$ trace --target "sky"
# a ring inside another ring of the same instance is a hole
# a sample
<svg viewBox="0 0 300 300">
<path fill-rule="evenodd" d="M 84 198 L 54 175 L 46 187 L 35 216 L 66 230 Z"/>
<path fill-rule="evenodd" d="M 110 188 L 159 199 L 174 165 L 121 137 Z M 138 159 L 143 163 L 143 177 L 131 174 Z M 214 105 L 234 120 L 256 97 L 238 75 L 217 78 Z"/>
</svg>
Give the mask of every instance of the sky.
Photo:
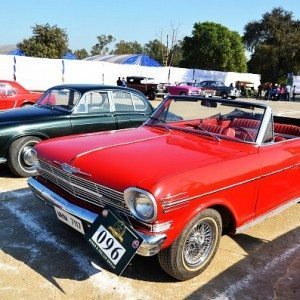
<svg viewBox="0 0 300 300">
<path fill-rule="evenodd" d="M 300 0 L 212 0 L 207 1 L 199 0 L 149 0 L 143 1 L 137 0 L 15 0 L 11 1 L 1 1 L 0 33 L 0 45 L 12 45 L 32 36 L 32 27 L 37 24 L 41 25 L 48 23 L 52 26 L 56 25 L 60 28 L 65 29 L 69 39 L 69 49 L 75 50 L 84 48 L 89 52 L 97 42 L 97 36 L 102 34 L 111 35 L 116 38 L 116 42 L 123 40 L 130 42 L 136 41 L 143 45 L 153 39 L 166 40 L 166 36 L 171 33 L 172 28 L 178 28 L 178 38 L 181 39 L 186 36 L 191 36 L 194 23 L 199 22 L 211 21 L 222 25 L 243 35 L 244 27 L 248 22 L 261 19 L 263 14 L 270 11 L 275 7 L 280 7 L 293 13 L 294 19 L 300 19 Z"/>
</svg>

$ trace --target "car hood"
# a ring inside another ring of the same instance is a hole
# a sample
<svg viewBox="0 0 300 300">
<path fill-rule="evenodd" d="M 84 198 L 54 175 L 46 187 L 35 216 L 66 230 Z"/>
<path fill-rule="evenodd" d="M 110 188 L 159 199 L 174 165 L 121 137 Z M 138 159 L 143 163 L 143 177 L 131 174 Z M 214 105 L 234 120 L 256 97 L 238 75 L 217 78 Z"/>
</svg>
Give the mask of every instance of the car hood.
<svg viewBox="0 0 300 300">
<path fill-rule="evenodd" d="M 139 128 L 82 135 L 54 139 L 42 142 L 36 146 L 39 157 L 57 165 L 66 163 L 79 169 L 79 176 L 84 173 L 89 174 L 86 179 L 94 181 L 102 185 L 121 191 L 130 186 L 136 186 L 150 190 L 154 185 L 171 176 L 192 171 L 201 167 L 222 162 L 238 155 L 244 155 L 246 151 L 243 146 L 237 147 L 238 142 L 226 141 L 218 141 L 198 135 L 184 133 L 177 130 L 167 131 L 166 129 L 147 126 L 143 126 Z"/>
<path fill-rule="evenodd" d="M 40 107 L 33 105 L 35 106 L 29 106 L 21 108 L 12 109 L 1 111 L 0 112 L 0 125 L 23 123 L 37 119 L 43 119 L 49 117 L 53 117 L 55 116 L 68 114 L 67 112 L 55 109 L 53 109 L 46 107 Z"/>
</svg>

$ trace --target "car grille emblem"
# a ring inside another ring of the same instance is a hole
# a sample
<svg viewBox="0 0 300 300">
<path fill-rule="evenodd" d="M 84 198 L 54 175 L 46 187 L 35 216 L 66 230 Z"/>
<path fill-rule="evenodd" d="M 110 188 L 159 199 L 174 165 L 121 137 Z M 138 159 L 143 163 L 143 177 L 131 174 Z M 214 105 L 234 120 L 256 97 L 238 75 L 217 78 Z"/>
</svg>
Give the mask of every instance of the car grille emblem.
<svg viewBox="0 0 300 300">
<path fill-rule="evenodd" d="M 65 163 L 62 163 L 61 165 L 61 169 L 66 172 L 70 174 L 72 174 L 79 173 L 79 169 L 75 167 L 69 165 Z"/>
</svg>

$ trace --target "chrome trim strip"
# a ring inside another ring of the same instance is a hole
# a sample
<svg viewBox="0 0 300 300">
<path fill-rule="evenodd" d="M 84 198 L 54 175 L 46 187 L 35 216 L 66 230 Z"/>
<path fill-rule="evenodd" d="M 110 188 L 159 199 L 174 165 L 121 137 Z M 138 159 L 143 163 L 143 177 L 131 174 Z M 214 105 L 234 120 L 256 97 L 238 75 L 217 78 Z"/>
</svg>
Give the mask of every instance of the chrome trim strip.
<svg viewBox="0 0 300 300">
<path fill-rule="evenodd" d="M 179 205 L 179 204 L 196 199 L 202 197 L 215 193 L 231 188 L 237 186 L 241 185 L 269 176 L 294 168 L 300 166 L 300 163 L 297 164 L 292 166 L 291 166 L 272 172 L 247 180 L 237 183 L 224 187 L 211 191 L 191 197 L 182 199 L 177 201 L 166 203 L 162 203 L 163 208 L 170 208 L 173 206 Z"/>
<path fill-rule="evenodd" d="M 27 182 L 33 193 L 33 194 L 46 203 L 48 203 L 53 206 L 56 206 L 80 219 L 88 223 L 88 224 L 92 224 L 99 215 L 78 206 L 72 204 L 40 183 L 34 178 L 29 178 Z M 136 231 L 144 240 L 137 252 L 139 255 L 146 256 L 151 256 L 157 254 L 160 250 L 161 246 L 166 239 L 168 235 L 162 233 L 153 235 L 148 235 L 137 230 Z"/>
<path fill-rule="evenodd" d="M 285 204 L 278 207 L 271 211 L 264 214 L 259 217 L 252 220 L 244 224 L 236 229 L 236 233 L 240 233 L 257 224 L 263 221 L 272 216 L 274 216 L 285 210 L 290 207 L 299 202 L 300 202 L 300 197 L 290 201 Z"/>
</svg>

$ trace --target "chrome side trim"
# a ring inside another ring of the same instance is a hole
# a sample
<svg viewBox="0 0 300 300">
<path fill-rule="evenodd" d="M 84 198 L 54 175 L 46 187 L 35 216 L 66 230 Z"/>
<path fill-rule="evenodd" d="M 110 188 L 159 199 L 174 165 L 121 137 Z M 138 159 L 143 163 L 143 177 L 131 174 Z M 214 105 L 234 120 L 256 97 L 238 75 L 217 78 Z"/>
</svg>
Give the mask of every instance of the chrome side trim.
<svg viewBox="0 0 300 300">
<path fill-rule="evenodd" d="M 298 164 L 284 168 L 256 177 L 240 182 L 224 187 L 214 190 L 201 194 L 193 196 L 194 197 L 184 198 L 176 201 L 170 202 L 165 202 L 162 204 L 163 208 L 165 208 L 167 209 L 185 202 L 189 201 L 212 194 L 228 189 L 241 185 L 266 177 L 272 175 L 300 166 L 300 163 L 298 163 Z"/>
<path fill-rule="evenodd" d="M 27 182 L 29 186 L 34 194 L 36 196 L 43 201 L 52 205 L 52 206 L 56 206 L 80 219 L 88 223 L 88 224 L 92 224 L 99 215 L 80 207 L 70 203 L 66 200 L 43 185 L 33 178 L 29 178 Z M 144 240 L 137 252 L 139 255 L 146 256 L 151 256 L 157 254 L 160 250 L 163 243 L 166 239 L 167 235 L 162 233 L 154 235 L 148 235 L 143 233 L 136 230 L 136 231 Z"/>
<path fill-rule="evenodd" d="M 240 233 L 257 224 L 263 221 L 272 216 L 274 216 L 278 214 L 297 203 L 300 202 L 300 197 L 290 201 L 283 205 L 278 207 L 271 211 L 266 213 L 265 214 L 246 223 L 236 229 L 236 233 Z"/>
</svg>

